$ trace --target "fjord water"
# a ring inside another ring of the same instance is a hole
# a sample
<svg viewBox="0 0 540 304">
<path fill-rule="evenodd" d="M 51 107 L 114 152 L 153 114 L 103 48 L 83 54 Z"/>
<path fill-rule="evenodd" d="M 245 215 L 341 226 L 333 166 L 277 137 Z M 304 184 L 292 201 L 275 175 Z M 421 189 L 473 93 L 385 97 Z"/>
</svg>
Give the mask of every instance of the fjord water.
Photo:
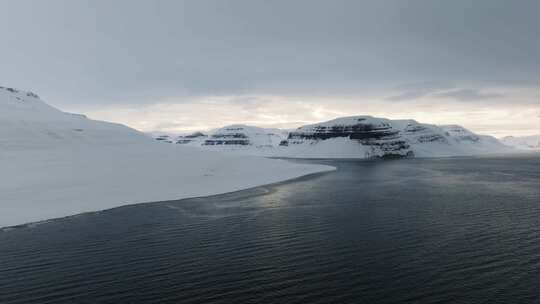
<svg viewBox="0 0 540 304">
<path fill-rule="evenodd" d="M 540 299 L 540 157 L 413 159 L 389 161 L 313 161 L 338 167 L 337 171 L 303 178 L 293 181 L 219 196 L 130 206 L 51 221 L 43 224 L 3 230 L 0 234 L 0 303 L 404 303 L 532 303 Z"/>
</svg>

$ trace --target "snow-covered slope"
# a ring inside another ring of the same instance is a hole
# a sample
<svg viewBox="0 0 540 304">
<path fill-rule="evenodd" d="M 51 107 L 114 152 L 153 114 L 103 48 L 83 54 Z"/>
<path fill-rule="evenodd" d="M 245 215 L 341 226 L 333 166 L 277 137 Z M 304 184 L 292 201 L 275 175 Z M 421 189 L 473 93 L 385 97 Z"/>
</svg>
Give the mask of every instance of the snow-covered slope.
<svg viewBox="0 0 540 304">
<path fill-rule="evenodd" d="M 0 87 L 0 227 L 14 225 L 114 207 L 134 203 L 169 200 L 228 192 L 280 181 L 312 173 L 334 169 L 327 166 L 306 165 L 251 156 L 228 155 L 177 145 L 162 144 L 139 132 L 122 125 L 91 120 L 83 116 L 66 113 L 48 105 L 32 93 Z"/>
<path fill-rule="evenodd" d="M 99 122 L 88 119 L 83 115 L 63 112 L 45 103 L 35 94 L 14 89 L 0 87 L 0 149 L 36 148 L 63 145 L 87 144 L 112 145 L 146 142 L 148 139 L 145 135 L 123 125 L 104 122 Z"/>
<path fill-rule="evenodd" d="M 280 151 L 275 156 L 318 158 L 344 158 L 415 157 L 438 157 L 475 155 L 495 153 L 508 153 L 512 150 L 493 137 L 477 135 L 462 127 L 454 125 L 444 126 L 438 126 L 419 123 L 413 120 L 392 120 L 367 116 L 355 116 L 335 119 L 330 121 L 301 127 L 290 133 L 286 141 L 282 142 Z"/>
<path fill-rule="evenodd" d="M 439 126 L 419 123 L 411 119 L 402 130 L 403 137 L 411 144 L 415 157 L 438 157 L 463 156 L 512 153 L 514 150 L 500 143 L 496 138 L 490 136 L 476 134 L 458 125 L 445 125 Z"/>
<path fill-rule="evenodd" d="M 502 138 L 501 141 L 506 145 L 522 150 L 540 150 L 540 135 L 533 135 L 529 136 L 525 136 L 519 137 L 510 136 Z"/>
</svg>

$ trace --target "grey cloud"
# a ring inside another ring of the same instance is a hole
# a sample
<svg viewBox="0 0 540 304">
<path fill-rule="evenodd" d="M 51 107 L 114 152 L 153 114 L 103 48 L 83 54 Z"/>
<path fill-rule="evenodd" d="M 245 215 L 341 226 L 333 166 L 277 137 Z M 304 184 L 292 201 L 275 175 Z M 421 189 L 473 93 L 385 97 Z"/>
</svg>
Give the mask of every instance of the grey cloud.
<svg viewBox="0 0 540 304">
<path fill-rule="evenodd" d="M 441 90 L 446 89 L 452 88 L 452 86 L 438 83 L 428 82 L 421 83 L 415 83 L 402 85 L 397 87 L 396 90 L 401 92 L 396 95 L 393 95 L 384 99 L 390 101 L 400 101 L 413 100 L 424 97 L 430 94 Z"/>
<path fill-rule="evenodd" d="M 412 100 L 420 98 L 425 96 L 430 93 L 428 92 L 430 91 L 416 90 L 414 91 L 407 91 L 402 93 L 398 95 L 391 96 L 386 98 L 386 100 L 393 101 L 397 101 Z"/>
<path fill-rule="evenodd" d="M 168 121 L 170 122 L 162 122 L 158 124 L 157 124 L 153 127 L 157 130 L 162 130 L 180 128 L 186 128 L 192 127 L 192 125 L 187 123 L 179 122 L 174 122 Z"/>
<path fill-rule="evenodd" d="M 471 0 L 410 0 L 337 1 L 319 0 L 247 0 L 225 1 L 199 0 L 155 0 L 53 0 L 43 1 L 21 0 L 0 0 L 0 26 L 2 30 L 0 54 L 0 79 L 7 85 L 35 91 L 46 99 L 61 105 L 72 104 L 121 103 L 151 103 L 161 98 L 182 95 L 200 95 L 280 93 L 324 94 L 361 93 L 366 90 L 384 90 L 399 83 L 420 82 L 427 80 L 439 83 L 459 83 L 460 87 L 469 87 L 471 83 L 500 84 L 528 84 L 536 86 L 540 83 L 540 40 L 538 36 L 540 1 Z M 387 99 L 394 100 L 420 98 L 433 91 L 428 89 L 409 89 Z"/>
<path fill-rule="evenodd" d="M 454 99 L 460 101 L 468 101 L 485 100 L 501 98 L 505 96 L 504 94 L 496 93 L 484 93 L 479 90 L 473 89 L 458 89 L 450 91 L 434 94 L 435 97 L 446 98 Z"/>
</svg>

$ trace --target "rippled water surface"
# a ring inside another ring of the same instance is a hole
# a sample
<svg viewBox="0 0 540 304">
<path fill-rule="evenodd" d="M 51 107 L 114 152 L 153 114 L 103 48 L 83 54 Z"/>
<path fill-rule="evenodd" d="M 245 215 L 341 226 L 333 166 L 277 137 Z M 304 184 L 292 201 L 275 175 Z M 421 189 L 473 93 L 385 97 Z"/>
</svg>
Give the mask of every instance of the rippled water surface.
<svg viewBox="0 0 540 304">
<path fill-rule="evenodd" d="M 97 213 L 85 214 L 32 226 L 0 231 L 0 303 L 379 303 L 540 303 L 540 157 L 502 158 L 377 161 L 316 161 L 337 166 L 337 171 L 270 186 L 213 197 L 128 206 Z"/>
</svg>

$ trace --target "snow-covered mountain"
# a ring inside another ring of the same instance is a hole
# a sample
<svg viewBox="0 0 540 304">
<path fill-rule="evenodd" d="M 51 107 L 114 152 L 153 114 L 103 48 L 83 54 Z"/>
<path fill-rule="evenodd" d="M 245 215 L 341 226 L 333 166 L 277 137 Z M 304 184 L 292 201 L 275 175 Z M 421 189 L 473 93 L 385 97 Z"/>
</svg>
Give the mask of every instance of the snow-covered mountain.
<svg viewBox="0 0 540 304">
<path fill-rule="evenodd" d="M 388 158 L 411 157 L 439 157 L 477 155 L 500 153 L 512 153 L 513 149 L 501 143 L 494 137 L 476 134 L 458 125 L 445 125 L 439 126 L 420 123 L 414 120 L 393 120 L 368 116 L 353 116 L 339 118 L 324 122 L 304 126 L 292 131 L 276 129 L 267 129 L 243 125 L 234 125 L 221 128 L 205 134 L 199 133 L 177 138 L 176 143 L 198 147 L 206 150 L 221 151 L 277 157 L 304 158 Z M 155 139 L 165 142 L 176 142 L 168 137 L 162 136 Z"/>
<path fill-rule="evenodd" d="M 272 148 L 278 146 L 281 141 L 288 135 L 279 129 L 268 129 L 244 125 L 230 125 L 213 131 L 209 137 L 203 141 L 202 146 L 250 146 L 256 148 Z"/>
<path fill-rule="evenodd" d="M 280 142 L 287 138 L 289 131 L 273 128 L 263 128 L 239 124 L 234 125 L 230 125 L 207 132 L 195 132 L 191 134 L 179 136 L 175 137 L 171 135 L 163 134 L 155 135 L 154 138 L 158 141 L 196 147 L 211 151 L 232 152 L 238 152 L 244 154 L 266 155 L 279 146 Z"/>
<path fill-rule="evenodd" d="M 161 144 L 142 133 L 122 125 L 88 119 L 83 115 L 65 113 L 45 103 L 34 93 L 1 87 L 0 92 L 0 227 L 20 224 L 135 203 L 170 200 L 229 192 L 280 181 L 304 175 L 334 169 L 327 166 L 299 164 L 253 156 L 227 155 L 179 145 Z"/>
<path fill-rule="evenodd" d="M 512 150 L 493 137 L 478 135 L 460 126 L 455 125 L 439 126 L 420 123 L 414 120 L 392 120 L 367 116 L 354 116 L 339 118 L 325 122 L 301 127 L 290 133 L 287 139 L 280 144 L 285 148 L 280 150 L 279 155 L 289 157 L 330 158 L 366 158 L 409 157 L 438 157 L 475 155 L 495 153 L 508 153 Z"/>
<path fill-rule="evenodd" d="M 281 148 L 278 154 L 289 157 L 342 158 L 364 158 L 387 157 L 397 157 L 414 156 L 410 144 L 401 136 L 400 129 L 393 125 L 390 120 L 374 118 L 369 116 L 357 116 L 340 118 L 321 123 L 303 126 L 289 133 L 288 138 L 280 143 Z"/>
<path fill-rule="evenodd" d="M 11 88 L 0 87 L 0 149 L 30 147 L 35 148 L 56 145 L 89 144 L 113 145 L 145 142 L 149 139 L 140 132 L 119 124 L 91 120 L 83 115 L 63 112 L 43 102 L 36 94 Z"/>
<path fill-rule="evenodd" d="M 517 148 L 517 149 L 526 150 L 540 150 L 540 135 L 533 135 L 529 136 L 525 136 L 519 137 L 510 136 L 502 138 L 501 141 L 506 145 Z"/>
</svg>

